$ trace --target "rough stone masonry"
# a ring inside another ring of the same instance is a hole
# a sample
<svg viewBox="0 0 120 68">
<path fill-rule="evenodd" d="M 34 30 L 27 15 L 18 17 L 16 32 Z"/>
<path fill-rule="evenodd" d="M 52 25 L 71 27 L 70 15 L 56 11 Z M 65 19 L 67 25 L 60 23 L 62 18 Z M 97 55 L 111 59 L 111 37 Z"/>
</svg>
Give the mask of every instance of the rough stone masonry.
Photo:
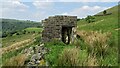
<svg viewBox="0 0 120 68">
<path fill-rule="evenodd" d="M 77 16 L 67 16 L 59 15 L 61 16 L 58 15 L 56 16 L 52 16 L 47 19 L 43 20 L 42 19 L 43 26 L 42 37 L 42 41 L 43 43 L 52 41 L 52 40 L 56 39 L 61 41 L 67 44 L 68 44 L 74 41 L 74 39 L 76 34 L 77 20 Z"/>
</svg>

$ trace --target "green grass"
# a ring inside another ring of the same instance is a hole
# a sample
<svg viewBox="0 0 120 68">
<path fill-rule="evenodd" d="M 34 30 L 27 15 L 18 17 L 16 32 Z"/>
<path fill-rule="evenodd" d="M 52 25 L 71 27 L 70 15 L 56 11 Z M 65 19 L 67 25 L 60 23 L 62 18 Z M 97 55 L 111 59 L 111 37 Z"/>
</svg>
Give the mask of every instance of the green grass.
<svg viewBox="0 0 120 68">
<path fill-rule="evenodd" d="M 77 22 L 78 26 L 78 28 L 77 30 L 81 31 L 79 30 L 90 31 L 102 31 L 102 33 L 106 33 L 107 32 L 111 33 L 111 36 L 108 43 L 109 46 L 108 53 L 103 59 L 100 59 L 98 56 L 97 59 L 102 61 L 98 63 L 101 63 L 98 65 L 102 65 L 117 66 L 118 65 L 117 60 L 118 62 L 118 31 L 120 30 L 114 30 L 119 28 L 118 25 L 118 7 L 116 6 L 107 10 L 108 13 L 113 13 L 111 15 L 101 16 L 95 16 L 95 22 L 91 23 L 87 23 L 85 20 L 81 20 Z M 102 14 L 102 12 L 101 12 L 97 14 Z"/>
<path fill-rule="evenodd" d="M 8 37 L 2 39 L 2 47 L 10 46 L 11 45 L 17 42 L 24 41 L 22 40 L 30 39 L 36 36 L 37 35 L 33 36 L 33 34 L 23 34 L 21 35 L 16 35 Z"/>
<path fill-rule="evenodd" d="M 41 32 L 43 29 L 41 28 L 32 27 L 24 29 L 25 30 L 28 32 L 33 32 L 33 31 L 37 32 Z"/>
<path fill-rule="evenodd" d="M 28 44 L 30 45 L 17 49 L 19 50 L 14 50 L 7 53 L 2 54 L 2 60 L 1 58 L 0 60 L 1 60 L 3 65 L 4 65 L 5 62 L 9 61 L 9 59 L 15 56 L 16 56 L 21 53 L 21 51 L 27 48 L 32 47 L 35 45 L 36 45 L 41 42 L 40 41 L 39 39 L 41 38 L 41 34 L 37 33 L 43 30 L 40 28 L 28 28 L 24 30 L 31 32 L 34 31 L 36 32 L 34 33 L 28 33 L 17 35 L 9 36 L 5 38 L 2 38 L 2 47 L 6 47 L 11 45 L 17 42 L 23 41 L 29 39 L 35 38 L 37 40 L 35 41 L 31 44 Z M 26 44 L 25 44 L 23 45 L 28 45 Z"/>
<path fill-rule="evenodd" d="M 30 47 L 34 47 L 37 42 L 38 45 L 39 42 L 38 41 L 40 40 L 36 39 L 42 37 L 39 35 L 37 35 L 35 39 L 37 40 L 32 43 L 28 45 L 27 44 L 24 44 L 28 46 L 26 46 L 18 49 L 19 50 L 14 50 L 7 53 L 2 54 L 2 64 L 4 65 L 5 62 L 9 61 L 9 59 L 15 56 L 16 56 L 21 53 L 21 51 L 25 49 Z"/>
<path fill-rule="evenodd" d="M 7 53 L 4 53 L 2 56 L 2 64 L 4 65 L 5 62 L 9 61 L 9 59 L 15 56 L 16 56 L 21 53 L 21 51 L 27 48 L 35 46 L 32 44 L 29 45 L 24 47 L 17 50 L 11 51 Z"/>
<path fill-rule="evenodd" d="M 65 49 L 72 49 L 75 48 L 75 45 L 71 45 L 70 43 L 69 45 L 64 44 L 63 42 L 55 41 L 54 42 L 50 42 L 45 44 L 45 47 L 47 47 L 48 49 L 50 49 L 50 52 L 45 56 L 46 61 L 48 61 L 50 66 L 58 66 L 60 62 L 61 63 L 62 61 L 61 62 L 59 58 L 61 58 L 61 55 L 64 55 L 65 51 L 64 51 Z M 82 50 L 80 49 L 78 50 L 79 56 L 78 57 L 79 57 L 79 59 L 75 59 L 79 61 L 79 65 L 84 65 L 85 66 L 84 62 L 85 62 L 87 57 L 88 57 L 88 53 L 87 53 L 87 50 Z M 70 66 L 71 64 L 66 64 L 66 62 L 68 62 L 68 61 L 66 61 L 64 63 L 62 63 L 63 64 L 63 66 L 65 65 L 66 66 L 67 65 L 67 66 Z M 62 57 L 62 60 L 64 60 L 64 58 L 66 58 L 66 59 L 70 59 L 70 57 L 69 58 L 65 57 L 64 56 Z M 71 55 L 72 53 L 68 54 Z M 72 59 L 72 57 L 71 58 Z M 63 52 L 64 52 L 64 53 Z M 73 52 L 74 53 L 74 52 Z M 66 55 L 67 55 L 67 54 Z M 75 57 L 74 57 L 75 58 Z M 80 60 L 80 61 L 79 60 Z M 71 63 L 71 62 L 70 63 Z"/>
<path fill-rule="evenodd" d="M 64 43 L 60 42 L 56 42 L 58 41 L 54 42 L 51 42 L 44 45 L 51 50 L 46 56 L 46 59 L 49 63 L 49 65 L 54 66 L 56 66 L 57 60 L 57 59 L 59 56 L 59 55 L 65 47 L 66 47 Z"/>
</svg>

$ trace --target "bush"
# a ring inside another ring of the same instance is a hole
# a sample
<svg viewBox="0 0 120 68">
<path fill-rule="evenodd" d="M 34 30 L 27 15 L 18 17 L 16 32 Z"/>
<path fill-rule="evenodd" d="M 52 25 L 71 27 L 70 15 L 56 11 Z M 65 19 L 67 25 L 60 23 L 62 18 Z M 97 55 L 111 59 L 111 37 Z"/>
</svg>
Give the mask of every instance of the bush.
<svg viewBox="0 0 120 68">
<path fill-rule="evenodd" d="M 106 9 L 105 11 L 104 9 L 103 14 L 106 15 L 107 13 Z"/>
<path fill-rule="evenodd" d="M 24 30 L 23 29 L 22 34 L 26 34 L 26 30 Z"/>
<path fill-rule="evenodd" d="M 5 32 L 3 33 L 2 34 L 2 38 L 7 37 L 7 33 Z"/>
<path fill-rule="evenodd" d="M 99 32 L 98 32 L 94 32 L 86 38 L 86 42 L 87 42 L 89 46 L 88 47 L 88 51 L 90 54 L 95 54 L 99 56 L 104 56 L 106 54 L 109 47 L 108 42 L 109 38 L 106 36 L 109 34 L 105 33 L 104 34 Z M 90 53 L 90 52 L 91 52 L 92 53 Z"/>
<path fill-rule="evenodd" d="M 93 16 L 88 16 L 87 15 L 86 20 L 88 23 L 95 22 L 94 18 L 95 19 Z"/>
<path fill-rule="evenodd" d="M 88 60 L 84 63 L 88 66 L 98 66 L 98 61 L 96 57 L 92 55 L 93 56 L 88 56 L 86 59 Z"/>
<path fill-rule="evenodd" d="M 64 52 L 59 56 L 58 61 L 58 66 L 79 66 L 79 49 L 77 48 L 66 48 L 62 51 Z"/>
<path fill-rule="evenodd" d="M 25 54 L 20 54 L 18 55 L 13 57 L 8 60 L 6 61 L 8 62 L 5 62 L 4 66 L 23 66 L 25 61 L 27 57 Z"/>
<path fill-rule="evenodd" d="M 86 31 L 82 31 L 79 33 L 82 39 L 83 39 L 87 46 L 86 46 L 88 50 L 88 53 L 91 54 L 95 54 L 100 56 L 104 56 L 107 52 L 109 47 L 108 42 L 109 44 L 109 35 L 111 34 L 107 33 L 104 33 L 95 31 L 91 31 L 85 32 Z M 83 43 L 83 45 L 84 45 L 84 44 Z"/>
<path fill-rule="evenodd" d="M 37 45 L 38 44 L 39 45 L 41 41 L 41 36 L 39 36 L 35 38 L 35 40 L 34 44 Z"/>
</svg>

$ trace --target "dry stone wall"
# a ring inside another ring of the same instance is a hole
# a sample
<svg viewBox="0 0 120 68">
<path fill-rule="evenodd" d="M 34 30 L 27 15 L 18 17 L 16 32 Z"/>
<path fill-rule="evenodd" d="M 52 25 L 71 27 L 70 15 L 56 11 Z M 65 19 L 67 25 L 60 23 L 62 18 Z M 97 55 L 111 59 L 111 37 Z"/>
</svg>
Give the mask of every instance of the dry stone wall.
<svg viewBox="0 0 120 68">
<path fill-rule="evenodd" d="M 77 24 L 77 16 L 52 16 L 44 20 L 42 20 L 43 26 L 42 37 L 42 41 L 43 43 L 48 42 L 49 42 L 53 39 L 56 39 L 61 40 L 62 36 L 61 32 L 62 34 L 62 28 L 65 27 L 71 27 L 72 29 L 72 30 L 76 28 Z M 72 33 L 76 33 L 74 32 L 72 31 Z"/>
</svg>

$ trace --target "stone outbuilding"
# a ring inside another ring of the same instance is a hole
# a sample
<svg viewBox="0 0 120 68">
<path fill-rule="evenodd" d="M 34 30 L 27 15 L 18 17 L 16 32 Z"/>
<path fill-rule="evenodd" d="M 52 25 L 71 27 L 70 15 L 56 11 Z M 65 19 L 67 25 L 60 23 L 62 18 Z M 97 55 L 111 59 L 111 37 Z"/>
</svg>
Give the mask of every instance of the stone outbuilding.
<svg viewBox="0 0 120 68">
<path fill-rule="evenodd" d="M 52 16 L 47 19 L 43 20 L 42 21 L 43 26 L 42 37 L 42 41 L 43 43 L 52 41 L 52 40 L 56 39 L 62 41 L 67 44 L 68 44 L 74 41 L 74 39 L 76 34 L 77 20 L 77 16 L 64 16 L 60 15 L 62 16 L 56 15 L 58 16 Z"/>
</svg>

